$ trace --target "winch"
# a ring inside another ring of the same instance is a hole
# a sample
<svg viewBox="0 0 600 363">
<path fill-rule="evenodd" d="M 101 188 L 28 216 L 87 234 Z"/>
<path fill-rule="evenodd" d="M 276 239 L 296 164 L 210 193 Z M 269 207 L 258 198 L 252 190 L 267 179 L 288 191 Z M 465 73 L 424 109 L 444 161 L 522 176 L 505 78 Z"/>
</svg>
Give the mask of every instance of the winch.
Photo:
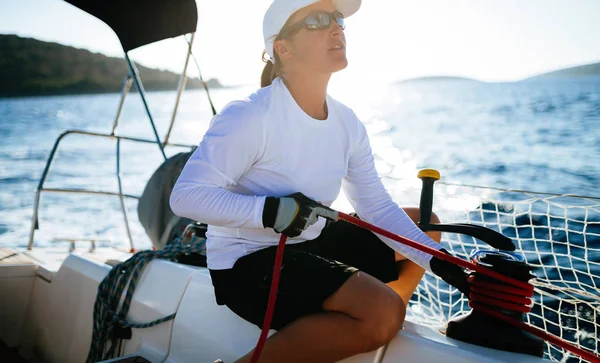
<svg viewBox="0 0 600 363">
<path fill-rule="evenodd" d="M 523 321 L 525 313 L 529 312 L 532 305 L 533 285 L 531 291 L 508 285 L 476 272 L 471 272 L 469 279 L 471 292 L 469 296 L 469 305 L 473 310 L 468 314 L 455 319 L 449 322 L 446 333 L 448 337 L 485 347 L 543 357 L 546 343 L 541 339 L 487 313 L 490 309 L 509 316 L 518 321 Z M 470 257 L 473 262 L 515 279 L 526 282 L 535 277 L 531 273 L 532 267 L 525 263 L 523 256 L 513 252 L 488 250 L 474 250 Z"/>
<path fill-rule="evenodd" d="M 533 285 L 528 289 L 512 286 L 476 272 L 470 272 L 468 280 L 470 288 L 469 305 L 473 310 L 466 315 L 457 318 L 449 322 L 446 333 L 448 337 L 470 343 L 495 349 L 543 357 L 546 344 L 543 340 L 508 323 L 494 316 L 498 313 L 506 315 L 518 321 L 523 321 L 525 314 L 530 311 L 532 305 Z M 515 251 L 515 247 L 511 239 L 498 232 L 479 225 L 462 223 L 450 224 L 430 224 L 433 198 L 433 183 L 440 178 L 439 172 L 432 169 L 424 169 L 417 174 L 423 182 L 420 204 L 420 213 L 419 227 L 425 231 L 438 231 L 469 235 L 482 241 L 495 248 L 488 250 L 478 249 L 473 251 L 470 256 L 472 262 L 507 276 L 526 283 L 535 277 L 532 273 L 533 268 L 526 263 L 523 256 Z"/>
</svg>

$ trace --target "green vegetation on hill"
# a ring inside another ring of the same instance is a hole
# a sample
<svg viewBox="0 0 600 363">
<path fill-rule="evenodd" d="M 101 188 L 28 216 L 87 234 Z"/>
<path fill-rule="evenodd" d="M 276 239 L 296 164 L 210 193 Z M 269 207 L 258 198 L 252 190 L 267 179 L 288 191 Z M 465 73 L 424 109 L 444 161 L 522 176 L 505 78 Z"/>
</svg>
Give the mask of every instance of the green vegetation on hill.
<svg viewBox="0 0 600 363">
<path fill-rule="evenodd" d="M 0 35 L 0 97 L 16 96 L 92 93 L 119 92 L 122 87 L 124 78 L 128 72 L 128 67 L 124 59 L 108 57 L 104 55 L 55 43 L 45 42 L 30 38 L 23 38 L 16 35 Z M 180 76 L 172 72 L 147 68 L 141 65 L 137 65 L 145 89 L 149 91 L 156 90 L 176 90 Z M 202 88 L 201 82 L 196 78 L 188 78 L 187 89 Z M 212 79 L 207 82 L 209 87 L 220 87 L 218 80 Z"/>
<path fill-rule="evenodd" d="M 590 64 L 567 68 L 546 73 L 527 78 L 524 81 L 534 80 L 557 79 L 575 78 L 596 77 L 600 77 L 600 62 L 596 63 Z M 483 83 L 483 82 L 475 79 L 451 76 L 424 76 L 426 77 L 421 77 L 403 80 L 398 82 L 400 84 L 425 84 L 450 83 L 448 84 L 457 83 Z"/>
<path fill-rule="evenodd" d="M 542 74 L 534 77 L 528 78 L 528 80 L 535 79 L 544 79 L 561 78 L 592 77 L 596 77 L 600 76 L 600 63 L 596 63 L 590 64 L 567 68 L 555 71 Z"/>
</svg>

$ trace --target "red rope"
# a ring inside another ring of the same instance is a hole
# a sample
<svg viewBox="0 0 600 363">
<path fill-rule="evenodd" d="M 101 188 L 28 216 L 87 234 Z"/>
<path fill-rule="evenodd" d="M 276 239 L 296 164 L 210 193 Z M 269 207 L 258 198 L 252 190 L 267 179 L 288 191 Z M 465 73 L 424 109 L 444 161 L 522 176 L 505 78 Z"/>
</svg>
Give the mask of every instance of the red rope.
<svg viewBox="0 0 600 363">
<path fill-rule="evenodd" d="M 600 357 L 592 353 L 575 346 L 563 340 L 492 309 L 482 303 L 491 303 L 500 307 L 519 311 L 528 307 L 517 304 L 522 301 L 508 295 L 513 294 L 529 297 L 533 295 L 533 285 L 504 275 L 472 262 L 461 259 L 395 234 L 339 211 L 339 219 L 354 224 L 423 252 L 427 253 L 439 258 L 511 285 L 511 286 L 490 282 L 480 282 L 476 279 L 470 278 L 469 282 L 481 289 L 472 294 L 479 302 L 472 300 L 468 303 L 471 308 L 479 310 L 511 324 L 575 354 L 594 363 L 600 363 Z M 277 293 L 284 248 L 287 237 L 282 234 L 280 238 L 275 261 L 267 309 L 260 337 L 249 363 L 257 363 L 265 343 L 269 331 L 274 309 Z M 503 303 L 483 296 L 495 293 L 491 290 L 501 291 L 501 298 L 508 301 Z"/>
<path fill-rule="evenodd" d="M 471 286 L 486 288 L 487 289 L 519 296 L 532 297 L 533 295 L 533 290 L 527 290 L 518 288 L 504 284 L 494 282 L 490 281 L 486 281 L 482 279 L 479 279 L 475 276 L 471 276 L 468 280 Z"/>
<path fill-rule="evenodd" d="M 520 289 L 526 290 L 526 292 L 533 291 L 533 285 L 515 279 L 501 274 L 497 272 L 471 262 L 455 257 L 408 239 L 382 229 L 369 223 L 341 212 L 339 212 L 339 218 L 381 235 L 423 252 L 425 252 L 444 260 L 451 262 L 462 267 L 468 268 L 482 274 L 509 284 Z M 561 339 L 494 310 L 489 308 L 482 304 L 475 302 L 468 303 L 472 308 L 476 308 L 493 316 L 503 320 L 515 326 L 577 355 L 594 363 L 600 363 L 600 356 L 594 354 L 573 345 Z M 492 285 L 498 289 L 500 284 L 496 284 Z"/>
<path fill-rule="evenodd" d="M 287 236 L 282 234 L 281 234 L 274 265 L 273 274 L 268 303 L 261 333 L 255 349 L 251 358 L 250 363 L 257 363 L 261 354 L 263 348 L 270 328 L 271 322 L 273 316 L 277 293 L 281 268 L 284 249 Z"/>
<path fill-rule="evenodd" d="M 546 332 L 510 317 L 476 302 L 469 301 L 469 306 L 473 308 L 502 320 L 518 328 L 526 331 L 546 341 L 573 353 L 593 363 L 600 363 L 600 356 L 575 346 L 557 337 Z"/>
<path fill-rule="evenodd" d="M 480 279 L 475 275 L 469 277 L 468 281 L 470 285 L 470 293 L 469 297 L 470 301 L 482 302 L 483 303 L 500 308 L 526 313 L 530 312 L 532 304 L 532 301 L 529 297 L 533 296 L 533 291 L 526 292 L 525 294 L 521 293 L 522 289 L 516 289 L 516 291 L 509 286 Z"/>
<path fill-rule="evenodd" d="M 529 291 L 533 291 L 533 286 L 530 284 L 507 276 L 479 265 L 447 254 L 441 251 L 424 245 L 401 236 L 395 234 L 344 213 L 339 212 L 339 219 L 346 221 L 401 243 L 418 250 L 432 255 L 439 258 L 453 263 L 462 267 L 467 268 L 495 279 L 526 290 Z"/>
</svg>

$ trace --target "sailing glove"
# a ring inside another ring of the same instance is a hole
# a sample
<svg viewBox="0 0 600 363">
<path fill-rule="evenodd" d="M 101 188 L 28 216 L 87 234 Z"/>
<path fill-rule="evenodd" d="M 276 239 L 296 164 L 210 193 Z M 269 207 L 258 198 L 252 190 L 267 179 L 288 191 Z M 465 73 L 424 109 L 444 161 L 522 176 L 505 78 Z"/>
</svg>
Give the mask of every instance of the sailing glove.
<svg viewBox="0 0 600 363">
<path fill-rule="evenodd" d="M 467 281 L 468 276 L 462 267 L 437 257 L 433 256 L 430 262 L 431 271 L 436 275 L 449 284 L 455 287 L 468 297 L 470 292 L 469 285 Z M 442 248 L 440 251 L 450 255 L 448 251 Z"/>
<path fill-rule="evenodd" d="M 278 198 L 272 197 L 267 197 L 265 203 L 262 217 L 264 227 L 268 227 L 273 228 L 276 232 L 281 233 L 289 237 L 295 237 L 299 235 L 311 225 L 317 222 L 319 216 L 334 220 L 338 219 L 338 213 L 334 210 L 322 205 L 302 194 L 298 192 L 290 195 Z"/>
</svg>

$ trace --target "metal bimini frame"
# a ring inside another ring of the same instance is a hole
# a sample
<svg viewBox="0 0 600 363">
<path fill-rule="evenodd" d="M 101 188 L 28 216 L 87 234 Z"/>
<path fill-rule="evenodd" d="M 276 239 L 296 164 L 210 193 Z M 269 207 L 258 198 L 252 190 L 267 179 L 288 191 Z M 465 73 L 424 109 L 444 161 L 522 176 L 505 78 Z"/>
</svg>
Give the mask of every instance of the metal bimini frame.
<svg viewBox="0 0 600 363">
<path fill-rule="evenodd" d="M 32 221 L 27 249 L 32 251 L 34 240 L 35 230 L 40 228 L 38 219 L 40 199 L 42 192 L 57 193 L 66 193 L 89 194 L 118 196 L 130 246 L 130 251 L 134 253 L 135 249 L 125 206 L 125 198 L 132 198 L 140 200 L 138 196 L 123 193 L 121 176 L 120 151 L 121 140 L 154 144 L 158 146 L 165 160 L 168 159 L 163 149 L 167 146 L 186 147 L 192 148 L 196 145 L 190 145 L 170 143 L 169 139 L 176 117 L 181 95 L 186 85 L 189 60 L 192 55 L 192 47 L 195 33 L 191 33 L 191 38 L 188 42 L 188 49 L 184 67 L 179 82 L 176 99 L 168 131 L 163 141 L 161 141 L 148 105 L 144 88 L 137 69 L 126 51 L 124 56 L 129 68 L 129 72 L 124 81 L 119 104 L 111 133 L 107 134 L 78 130 L 68 130 L 59 135 L 51 151 L 36 191 Z M 74 134 L 106 138 L 116 140 L 116 175 L 118 183 L 118 193 L 103 191 L 84 189 L 54 188 L 45 188 L 44 184 L 59 145 L 65 136 Z M 118 135 L 117 130 L 119 119 L 125 99 L 131 87 L 134 81 L 140 95 L 155 136 L 154 140 Z M 76 240 L 93 242 L 98 239 L 88 239 L 82 238 Z M 200 74 L 201 81 L 208 93 L 208 89 Z M 74 247 L 74 239 L 69 238 L 72 248 Z"/>
</svg>

